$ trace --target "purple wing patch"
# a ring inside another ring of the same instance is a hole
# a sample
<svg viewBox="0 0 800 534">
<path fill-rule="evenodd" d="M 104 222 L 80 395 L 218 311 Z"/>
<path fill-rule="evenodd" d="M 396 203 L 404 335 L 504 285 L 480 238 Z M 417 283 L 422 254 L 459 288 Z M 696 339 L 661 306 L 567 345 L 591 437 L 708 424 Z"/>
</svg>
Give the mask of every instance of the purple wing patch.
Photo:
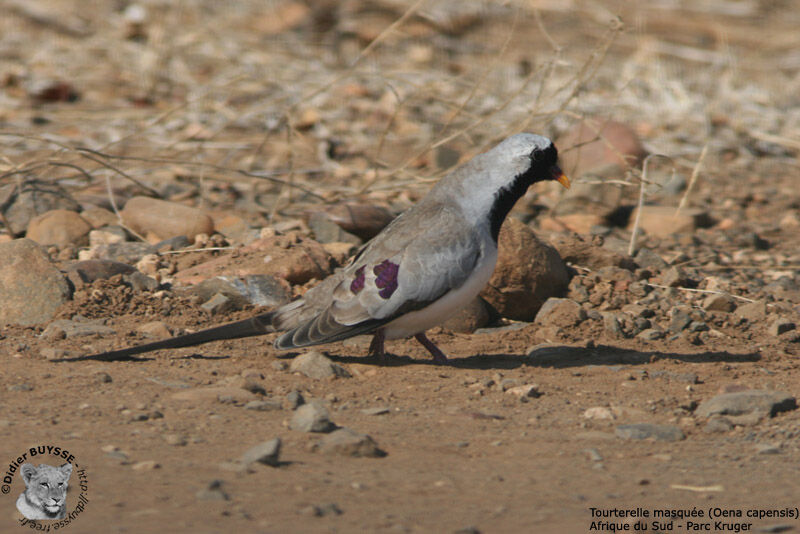
<svg viewBox="0 0 800 534">
<path fill-rule="evenodd" d="M 393 263 L 388 260 L 386 260 L 374 267 L 373 271 L 376 276 L 375 285 L 380 288 L 379 295 L 385 299 L 389 299 L 397 288 L 398 284 L 397 277 L 398 277 L 399 265 Z"/>
<path fill-rule="evenodd" d="M 362 266 L 355 271 L 356 275 L 355 279 L 351 283 L 350 288 L 351 292 L 355 294 L 359 293 L 364 287 L 365 281 L 364 266 Z"/>
</svg>

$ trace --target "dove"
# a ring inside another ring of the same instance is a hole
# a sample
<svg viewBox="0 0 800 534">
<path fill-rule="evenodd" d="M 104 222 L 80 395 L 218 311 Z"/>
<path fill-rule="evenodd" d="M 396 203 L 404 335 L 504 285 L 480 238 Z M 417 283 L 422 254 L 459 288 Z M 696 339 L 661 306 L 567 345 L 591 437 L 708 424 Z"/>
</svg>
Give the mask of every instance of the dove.
<svg viewBox="0 0 800 534">
<path fill-rule="evenodd" d="M 499 233 L 502 223 L 516 202 L 533 183 L 554 179 L 569 189 L 570 182 L 558 166 L 558 150 L 548 138 L 530 133 L 520 133 L 507 138 L 491 149 L 474 157 L 438 181 L 424 198 L 396 218 L 377 235 L 361 247 L 347 265 L 323 280 L 298 299 L 274 310 L 251 318 L 155 342 L 73 359 L 106 361 L 129 359 L 134 355 L 154 350 L 191 346 L 216 340 L 240 338 L 274 332 L 283 332 L 274 342 L 275 349 L 288 350 L 340 341 L 358 335 L 373 334 L 368 355 L 384 358 L 384 341 L 414 336 L 430 353 L 436 364 L 446 364 L 447 356 L 425 335 L 425 331 L 445 321 L 475 298 L 489 281 L 497 262 Z"/>
</svg>

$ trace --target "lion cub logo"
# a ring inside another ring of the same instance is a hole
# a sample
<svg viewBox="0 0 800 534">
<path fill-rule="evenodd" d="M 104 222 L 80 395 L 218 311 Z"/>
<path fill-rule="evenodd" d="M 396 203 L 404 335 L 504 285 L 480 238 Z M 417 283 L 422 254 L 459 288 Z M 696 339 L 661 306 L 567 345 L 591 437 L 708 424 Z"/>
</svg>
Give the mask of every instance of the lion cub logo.
<svg viewBox="0 0 800 534">
<path fill-rule="evenodd" d="M 66 463 L 58 467 L 45 464 L 41 464 L 37 467 L 27 462 L 21 466 L 21 474 L 27 488 L 19 497 L 16 503 L 17 508 L 27 520 L 54 520 L 63 519 L 66 514 L 66 497 L 69 478 L 72 472 L 72 464 Z"/>
</svg>

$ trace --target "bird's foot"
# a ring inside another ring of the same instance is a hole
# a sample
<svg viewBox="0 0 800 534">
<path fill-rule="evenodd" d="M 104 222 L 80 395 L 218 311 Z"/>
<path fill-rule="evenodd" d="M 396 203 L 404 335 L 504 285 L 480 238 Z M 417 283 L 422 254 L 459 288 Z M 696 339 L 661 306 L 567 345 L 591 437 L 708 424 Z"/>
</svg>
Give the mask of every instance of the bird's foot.
<svg viewBox="0 0 800 534">
<path fill-rule="evenodd" d="M 378 329 L 374 334 L 368 350 L 368 356 L 373 357 L 378 359 L 381 364 L 386 363 L 387 359 L 384 347 L 385 335 L 383 329 Z"/>
<path fill-rule="evenodd" d="M 427 349 L 431 354 L 435 363 L 440 365 L 447 364 L 448 360 L 446 356 L 431 340 L 426 337 L 424 333 L 420 333 L 415 335 L 415 339 Z"/>
</svg>

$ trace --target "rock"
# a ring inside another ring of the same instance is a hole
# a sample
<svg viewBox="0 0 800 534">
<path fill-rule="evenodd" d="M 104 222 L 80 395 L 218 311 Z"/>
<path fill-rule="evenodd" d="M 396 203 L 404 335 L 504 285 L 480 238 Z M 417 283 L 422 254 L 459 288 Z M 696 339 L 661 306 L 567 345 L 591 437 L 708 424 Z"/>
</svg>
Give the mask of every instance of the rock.
<svg viewBox="0 0 800 534">
<path fill-rule="evenodd" d="M 188 441 L 185 436 L 179 434 L 171 433 L 163 435 L 163 439 L 168 445 L 175 446 L 183 446 L 187 445 Z"/>
<path fill-rule="evenodd" d="M 535 323 L 547 326 L 555 326 L 564 328 L 568 328 L 579 324 L 587 318 L 586 311 L 578 304 L 568 299 L 556 298 L 551 298 L 546 301 L 537 314 L 535 318 Z"/>
<path fill-rule="evenodd" d="M 552 237 L 552 244 L 557 250 L 563 261 L 576 265 L 596 270 L 606 266 L 615 266 L 631 270 L 636 267 L 634 261 L 627 256 L 602 247 L 597 243 L 603 243 L 598 237 L 591 241 L 587 241 L 580 236 L 572 234 Z"/>
<path fill-rule="evenodd" d="M 657 328 L 646 328 L 636 335 L 637 338 L 642 339 L 648 341 L 652 341 L 662 339 L 665 335 L 663 331 Z"/>
<path fill-rule="evenodd" d="M 703 302 L 703 308 L 707 311 L 716 311 L 730 313 L 736 309 L 736 304 L 734 300 L 731 296 L 724 294 L 710 294 Z"/>
<path fill-rule="evenodd" d="M 299 510 L 300 514 L 314 517 L 337 516 L 343 513 L 336 503 L 329 503 L 328 504 L 318 505 L 310 505 Z"/>
<path fill-rule="evenodd" d="M 322 280 L 333 270 L 333 260 L 321 244 L 294 233 L 284 235 L 261 238 L 238 250 L 234 253 L 228 254 L 179 272 L 175 276 L 176 280 L 187 285 L 196 284 L 213 276 L 244 277 L 248 275 L 270 275 L 293 284 L 303 284 L 313 279 Z"/>
<path fill-rule="evenodd" d="M 543 231 L 559 232 L 567 230 L 580 234 L 590 234 L 593 228 L 606 225 L 607 221 L 604 216 L 592 213 L 570 213 L 551 217 L 541 217 L 538 221 L 539 226 Z"/>
<path fill-rule="evenodd" d="M 479 296 L 451 317 L 440 326 L 446 330 L 462 333 L 473 333 L 478 329 L 487 326 L 490 321 L 490 313 L 488 304 Z"/>
<path fill-rule="evenodd" d="M 275 467 L 279 465 L 279 456 L 281 445 L 281 441 L 279 436 L 268 441 L 259 444 L 252 447 L 242 454 L 239 460 L 243 465 L 248 465 L 256 462 Z"/>
<path fill-rule="evenodd" d="M 672 267 L 662 274 L 660 278 L 661 283 L 669 287 L 683 287 L 687 285 L 689 281 L 688 275 L 686 273 L 681 267 Z"/>
<path fill-rule="evenodd" d="M 78 212 L 80 205 L 60 185 L 33 179 L 24 181 L 19 188 L 16 182 L 0 187 L 0 212 L 5 218 L 12 234 L 17 235 L 22 234 L 27 228 L 32 218 L 52 210 L 61 209 Z"/>
<path fill-rule="evenodd" d="M 325 433 L 333 431 L 337 427 L 330 419 L 327 409 L 318 401 L 312 400 L 311 402 L 299 406 L 294 412 L 289 425 L 291 429 L 303 432 L 316 432 Z"/>
<path fill-rule="evenodd" d="M 172 395 L 172 399 L 185 401 L 198 402 L 211 400 L 223 402 L 233 402 L 239 404 L 244 404 L 253 400 L 258 400 L 257 395 L 240 387 L 218 386 L 206 387 L 192 388 L 177 392 Z"/>
<path fill-rule="evenodd" d="M 233 309 L 233 305 L 230 299 L 221 293 L 217 293 L 200 306 L 203 310 L 213 315 L 216 314 L 221 314 Z"/>
<path fill-rule="evenodd" d="M 394 214 L 385 208 L 378 206 L 366 204 L 357 204 L 349 203 L 334 206 L 326 212 L 328 218 L 346 231 L 359 237 L 365 242 L 376 235 L 395 218 Z"/>
<path fill-rule="evenodd" d="M 147 197 L 133 197 L 126 204 L 121 213 L 125 225 L 142 235 L 152 234 L 161 239 L 165 239 L 177 236 L 185 236 L 191 240 L 198 234 L 210 235 L 214 232 L 213 222 L 211 218 L 198 209 L 180 204 Z"/>
<path fill-rule="evenodd" d="M 767 312 L 766 302 L 762 300 L 761 301 L 757 301 L 740 305 L 736 309 L 734 313 L 738 317 L 744 318 L 751 322 L 756 322 L 762 320 L 766 316 Z"/>
<path fill-rule="evenodd" d="M 353 457 L 382 457 L 387 456 L 385 452 L 378 448 L 377 443 L 369 436 L 365 434 L 360 434 L 347 428 L 340 428 L 324 437 L 320 443 L 320 451 L 326 454 L 330 454 Z"/>
<path fill-rule="evenodd" d="M 778 318 L 769 325 L 768 331 L 768 335 L 776 337 L 790 331 L 795 330 L 796 326 L 794 322 L 784 318 Z"/>
<path fill-rule="evenodd" d="M 101 336 L 106 335 L 116 335 L 115 330 L 110 327 L 104 325 L 101 320 L 88 320 L 84 321 L 68 320 L 63 319 L 53 321 L 46 327 L 42 334 L 45 339 L 53 338 L 55 329 L 64 333 L 64 337 L 68 338 L 95 335 Z"/>
<path fill-rule="evenodd" d="M 89 233 L 89 245 L 93 247 L 95 246 L 121 243 L 127 241 L 127 233 L 123 227 L 112 225 L 99 229 L 91 230 Z"/>
<path fill-rule="evenodd" d="M 291 288 L 286 281 L 273 276 L 256 274 L 241 277 L 229 276 L 219 276 L 205 280 L 185 290 L 186 294 L 199 296 L 202 300 L 208 300 L 217 294 L 223 295 L 229 299 L 233 309 L 241 309 L 248 304 L 267 307 L 277 307 L 287 303 L 291 300 Z"/>
<path fill-rule="evenodd" d="M 757 454 L 780 454 L 780 445 L 776 445 L 771 443 L 759 443 L 755 445 L 755 450 Z"/>
<path fill-rule="evenodd" d="M 150 321 L 136 327 L 136 331 L 141 333 L 148 337 L 158 339 L 165 339 L 171 337 L 172 333 L 163 321 Z"/>
<path fill-rule="evenodd" d="M 99 229 L 104 227 L 117 225 L 119 221 L 116 215 L 112 212 L 106 209 L 97 207 L 89 207 L 81 212 L 81 216 L 91 225 L 93 229 Z"/>
<path fill-rule="evenodd" d="M 152 245 L 152 247 L 155 251 L 162 252 L 182 250 L 192 245 L 195 242 L 184 235 L 179 235 L 163 240 Z"/>
<path fill-rule="evenodd" d="M 246 243 L 251 232 L 250 227 L 244 219 L 234 214 L 226 212 L 211 212 L 209 215 L 212 219 L 213 224 L 215 231 L 221 234 L 230 240 L 239 243 Z"/>
<path fill-rule="evenodd" d="M 526 384 L 528 385 L 512 386 L 505 390 L 505 393 L 515 396 L 519 398 L 538 398 L 541 394 L 538 389 L 538 386 L 534 384 Z"/>
<path fill-rule="evenodd" d="M 293 390 L 287 394 L 286 399 L 290 410 L 294 410 L 306 403 L 303 396 L 298 390 Z"/>
<path fill-rule="evenodd" d="M 673 307 L 670 311 L 669 315 L 670 315 L 669 331 L 673 333 L 679 333 L 688 327 L 692 321 L 690 314 L 690 310 L 685 308 Z"/>
<path fill-rule="evenodd" d="M 520 321 L 531 321 L 548 298 L 563 295 L 566 291 L 569 279 L 565 265 L 554 248 L 539 241 L 531 229 L 515 219 L 507 219 L 501 229 L 499 236 L 499 246 L 497 266 L 487 286 L 480 294 L 501 316 Z"/>
<path fill-rule="evenodd" d="M 670 206 L 644 206 L 640 218 L 639 229 L 644 231 L 647 235 L 658 237 L 666 237 L 673 234 L 691 233 L 700 228 L 706 228 L 713 225 L 713 221 L 706 211 L 695 208 L 684 208 L 676 215 L 677 208 Z M 638 213 L 637 207 L 631 215 L 628 229 L 632 230 Z"/>
<path fill-rule="evenodd" d="M 558 138 L 556 144 L 560 149 L 562 167 L 568 175 L 578 177 L 587 172 L 597 172 L 610 164 L 619 166 L 624 171 L 629 167 L 638 167 L 647 154 L 636 132 L 628 125 L 611 120 L 599 119 L 585 119 Z"/>
<path fill-rule="evenodd" d="M 224 481 L 220 480 L 214 480 L 209 483 L 207 487 L 201 490 L 196 493 L 196 499 L 203 501 L 228 501 L 231 497 L 223 490 Z"/>
<path fill-rule="evenodd" d="M 92 247 L 92 258 L 86 259 L 107 259 L 129 264 L 135 264 L 145 256 L 156 252 L 155 247 L 147 243 L 141 242 L 125 242 L 116 244 L 100 245 L 96 247 Z"/>
<path fill-rule="evenodd" d="M 616 419 L 616 417 L 610 408 L 602 406 L 594 406 L 586 409 L 583 413 L 583 417 L 588 419 L 603 420 L 611 420 Z"/>
<path fill-rule="evenodd" d="M 68 282 L 50 262 L 48 257 L 40 246 L 28 239 L 18 239 L 0 244 L 0 319 L 0 325 L 14 324 L 25 325 L 32 325 L 46 322 L 54 316 L 59 306 L 70 298 L 71 294 Z"/>
<path fill-rule="evenodd" d="M 605 332 L 613 338 L 622 338 L 626 337 L 625 333 L 622 328 L 622 323 L 625 322 L 619 319 L 624 316 L 623 314 L 612 312 L 601 312 Z"/>
<path fill-rule="evenodd" d="M 313 233 L 315 239 L 321 243 L 331 243 L 338 242 L 359 245 L 363 243 L 360 238 L 346 231 L 333 221 L 324 213 L 316 212 L 309 217 L 308 224 Z"/>
<path fill-rule="evenodd" d="M 246 409 L 258 411 L 274 411 L 281 410 L 282 406 L 279 401 L 269 400 L 254 400 L 245 404 L 244 407 Z"/>
<path fill-rule="evenodd" d="M 91 225 L 73 210 L 56 209 L 44 213 L 30 220 L 27 228 L 26 237 L 42 245 L 55 245 L 62 248 L 72 244 L 81 245 L 88 243 L 88 235 L 91 230 Z"/>
<path fill-rule="evenodd" d="M 122 282 L 132 288 L 134 292 L 153 291 L 157 290 L 160 286 L 159 282 L 155 279 L 144 274 L 138 271 L 135 271 L 131 273 L 123 275 Z"/>
<path fill-rule="evenodd" d="M 702 417 L 710 417 L 714 415 L 729 415 L 736 416 L 754 413 L 760 415 L 774 417 L 778 412 L 793 410 L 797 407 L 795 398 L 789 394 L 784 392 L 761 390 L 749 390 L 747 391 L 721 394 L 701 403 L 695 411 L 695 415 Z"/>
<path fill-rule="evenodd" d="M 623 439 L 641 440 L 648 439 L 653 439 L 657 441 L 679 441 L 685 439 L 685 435 L 681 429 L 672 425 L 663 425 L 647 423 L 637 423 L 639 424 L 620 425 L 616 427 L 615 432 L 616 436 Z"/>
<path fill-rule="evenodd" d="M 101 260 L 100 259 L 79 261 L 66 266 L 65 273 L 76 286 L 80 280 L 81 283 L 91 283 L 100 279 L 108 279 L 116 275 L 121 275 L 133 273 L 137 270 L 128 264 L 111 260 Z"/>
<path fill-rule="evenodd" d="M 365 415 L 374 416 L 387 414 L 391 411 L 389 407 L 376 407 L 372 408 L 366 408 L 360 411 Z"/>
<path fill-rule="evenodd" d="M 647 248 L 640 248 L 635 257 L 636 263 L 642 268 L 648 269 L 655 273 L 664 269 L 668 266 L 667 262 L 659 255 L 655 252 Z"/>
<path fill-rule="evenodd" d="M 333 362 L 326 356 L 320 352 L 316 351 L 311 351 L 294 358 L 289 368 L 290 372 L 298 372 L 310 378 L 317 379 L 323 379 L 333 377 L 341 377 L 348 378 L 352 376 L 345 368 Z"/>
<path fill-rule="evenodd" d="M 146 461 L 141 461 L 134 463 L 131 467 L 132 470 L 139 471 L 149 471 L 154 470 L 160 468 L 160 464 L 154 460 L 144 460 Z"/>
</svg>

